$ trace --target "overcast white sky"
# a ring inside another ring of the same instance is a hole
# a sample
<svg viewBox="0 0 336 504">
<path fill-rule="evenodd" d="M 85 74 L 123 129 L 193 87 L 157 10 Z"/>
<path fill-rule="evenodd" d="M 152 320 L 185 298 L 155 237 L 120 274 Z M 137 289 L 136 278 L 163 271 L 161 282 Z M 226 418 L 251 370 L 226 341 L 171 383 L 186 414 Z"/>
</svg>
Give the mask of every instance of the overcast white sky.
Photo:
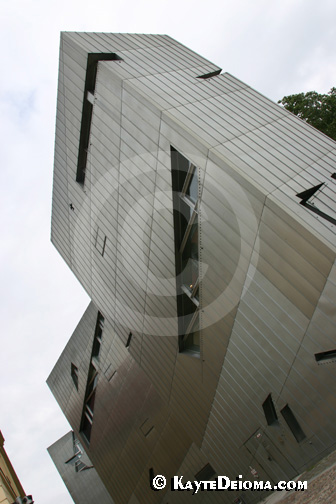
<svg viewBox="0 0 336 504">
<path fill-rule="evenodd" d="M 163 33 L 172 36 L 275 101 L 288 94 L 312 90 L 326 92 L 336 84 L 335 42 L 336 38 L 336 0 L 210 0 L 198 3 L 194 0 L 138 0 L 124 1 L 96 0 L 90 3 L 83 0 L 3 0 L 1 6 L 0 31 L 1 47 L 0 111 L 1 117 L 0 134 L 1 276 L 1 302 L 0 427 L 5 438 L 5 447 L 27 494 L 33 494 L 36 504 L 69 504 L 73 502 L 45 449 L 70 429 L 45 383 L 46 379 L 89 302 L 88 298 L 49 241 L 59 39 L 60 30 L 154 33 Z"/>
</svg>

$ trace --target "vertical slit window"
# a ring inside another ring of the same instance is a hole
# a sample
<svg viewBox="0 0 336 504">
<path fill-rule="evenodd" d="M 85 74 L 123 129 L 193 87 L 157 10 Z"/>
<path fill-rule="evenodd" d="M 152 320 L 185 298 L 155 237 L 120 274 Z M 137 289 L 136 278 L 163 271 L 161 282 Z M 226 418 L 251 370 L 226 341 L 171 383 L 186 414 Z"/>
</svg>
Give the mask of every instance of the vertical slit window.
<svg viewBox="0 0 336 504">
<path fill-rule="evenodd" d="M 179 323 L 179 348 L 181 352 L 187 350 L 199 354 L 200 350 L 199 309 L 199 224 L 198 220 L 199 204 L 199 180 L 197 167 L 172 147 L 171 152 L 174 223 L 175 255 L 177 302 L 177 308 Z"/>
<path fill-rule="evenodd" d="M 266 419 L 268 425 L 273 425 L 278 423 L 278 419 L 273 401 L 271 395 L 270 393 L 262 405 Z"/>
<path fill-rule="evenodd" d="M 78 390 L 78 370 L 77 366 L 75 366 L 72 362 L 71 364 L 71 376 L 77 390 Z"/>
<path fill-rule="evenodd" d="M 283 417 L 298 443 L 302 442 L 306 437 L 306 436 L 296 418 L 290 407 L 289 408 L 288 403 L 281 411 L 281 413 Z"/>
<path fill-rule="evenodd" d="M 92 357 L 99 358 L 100 351 L 101 347 L 102 339 L 104 324 L 104 318 L 100 312 L 98 312 L 97 322 L 96 325 L 95 334 L 92 351 Z"/>
<path fill-rule="evenodd" d="M 155 469 L 151 468 L 149 470 L 149 483 L 151 488 L 154 489 L 153 484 L 153 480 L 155 476 L 154 470 Z"/>
<path fill-rule="evenodd" d="M 130 345 L 132 337 L 133 336 L 131 332 L 130 332 L 128 336 L 128 338 L 125 346 L 126 346 L 127 349 Z"/>
<path fill-rule="evenodd" d="M 200 350 L 200 342 L 199 319 L 199 314 L 196 310 L 193 316 L 183 338 L 183 347 L 199 352 Z"/>
<path fill-rule="evenodd" d="M 76 180 L 79 184 L 84 184 L 87 161 L 87 156 L 89 145 L 90 133 L 92 117 L 94 97 L 98 62 L 101 61 L 110 61 L 123 60 L 116 53 L 88 53 L 85 84 L 82 112 L 81 126 L 79 143 L 77 167 Z"/>
<path fill-rule="evenodd" d="M 182 196 L 187 196 L 187 197 L 192 203 L 196 203 L 196 202 L 198 198 L 198 182 L 197 169 L 195 165 L 190 164 L 189 166 L 189 170 L 186 177 L 183 189 L 182 190 Z"/>
<path fill-rule="evenodd" d="M 198 256 L 198 217 L 195 213 L 190 226 L 188 226 L 187 233 L 186 231 L 187 236 L 183 243 L 184 246 L 182 252 L 182 284 L 186 286 L 189 290 L 191 294 L 193 288 L 198 280 L 199 275 Z"/>
<path fill-rule="evenodd" d="M 91 356 L 91 360 L 88 375 L 85 396 L 82 415 L 80 430 L 87 442 L 90 443 L 94 412 L 95 398 L 98 381 L 98 371 L 96 367 L 99 363 L 98 359 L 101 347 L 102 337 L 104 325 L 104 316 L 98 311 Z"/>
<path fill-rule="evenodd" d="M 98 379 L 98 373 L 96 369 L 92 363 L 90 365 L 84 404 L 83 411 L 81 426 L 81 431 L 84 435 L 88 442 L 90 442 L 92 425 L 93 423 L 94 406 L 95 400 L 95 396 Z"/>
</svg>

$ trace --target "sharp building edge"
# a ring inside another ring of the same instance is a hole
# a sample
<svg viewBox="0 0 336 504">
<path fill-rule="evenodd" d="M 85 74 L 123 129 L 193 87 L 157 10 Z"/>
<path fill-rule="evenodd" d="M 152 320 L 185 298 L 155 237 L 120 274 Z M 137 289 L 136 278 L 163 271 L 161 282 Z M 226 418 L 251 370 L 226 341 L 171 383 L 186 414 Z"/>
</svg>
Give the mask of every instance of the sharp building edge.
<svg viewBox="0 0 336 504">
<path fill-rule="evenodd" d="M 192 493 L 171 491 L 169 479 L 177 474 L 188 480 L 215 478 L 219 475 L 275 482 L 292 478 L 336 447 L 335 359 L 336 355 L 335 179 L 336 143 L 220 68 L 169 37 L 158 35 L 85 33 L 66 32 L 61 34 L 56 128 L 51 240 L 92 300 L 47 380 L 48 384 L 106 490 L 116 504 L 183 503 Z M 197 500 L 208 503 L 259 502 L 263 493 L 239 490 L 231 492 L 202 492 Z M 155 475 L 165 475 L 168 483 L 164 490 L 153 491 L 150 483 Z M 74 466 L 72 477 L 89 478 L 90 471 L 76 471 Z"/>
</svg>

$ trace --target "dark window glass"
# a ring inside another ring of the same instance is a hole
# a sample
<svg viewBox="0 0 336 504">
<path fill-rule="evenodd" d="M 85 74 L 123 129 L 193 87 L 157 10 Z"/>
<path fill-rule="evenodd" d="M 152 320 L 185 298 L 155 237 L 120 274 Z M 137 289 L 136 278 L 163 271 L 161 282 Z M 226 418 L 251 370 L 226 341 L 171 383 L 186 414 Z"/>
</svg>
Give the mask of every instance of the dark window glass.
<svg viewBox="0 0 336 504">
<path fill-rule="evenodd" d="M 187 286 L 188 289 L 192 290 L 197 282 L 199 274 L 198 253 L 198 221 L 197 216 L 192 225 L 187 239 L 182 253 L 182 284 Z"/>
<path fill-rule="evenodd" d="M 92 352 L 92 357 L 94 357 L 98 358 L 99 356 L 101 345 L 101 340 L 100 340 L 97 338 L 94 339 L 94 340 Z"/>
<path fill-rule="evenodd" d="M 90 422 L 88 418 L 84 415 L 82 422 L 82 425 L 81 432 L 85 437 L 88 442 L 90 442 L 91 432 L 92 426 L 92 422 Z"/>
<path fill-rule="evenodd" d="M 332 350 L 328 351 L 322 352 L 315 354 L 315 356 L 316 362 L 321 363 L 325 362 L 330 361 L 336 360 L 336 350 Z"/>
<path fill-rule="evenodd" d="M 86 405 L 86 410 L 93 416 L 94 407 L 95 399 L 95 392 L 94 390 L 88 399 L 87 398 Z"/>
<path fill-rule="evenodd" d="M 172 169 L 176 178 L 174 182 L 174 190 L 178 192 L 182 192 L 186 177 L 190 167 L 190 162 L 181 154 L 173 148 L 171 148 L 171 158 L 173 166 Z"/>
<path fill-rule="evenodd" d="M 180 249 L 182 244 L 183 239 L 187 230 L 188 226 L 189 223 L 193 213 L 193 208 L 181 198 L 177 200 L 179 204 L 178 221 L 178 228 L 179 232 L 176 237 L 178 241 L 178 249 Z"/>
<path fill-rule="evenodd" d="M 184 347 L 196 351 L 200 351 L 200 340 L 199 321 L 199 317 L 197 314 L 197 316 L 189 334 L 185 337 L 184 342 Z"/>
<path fill-rule="evenodd" d="M 281 413 L 285 420 L 288 426 L 289 427 L 298 443 L 302 441 L 306 438 L 306 436 L 296 418 L 288 404 L 281 410 Z"/>
<path fill-rule="evenodd" d="M 99 358 L 99 357 L 101 346 L 103 332 L 104 322 L 104 318 L 100 312 L 98 312 L 97 320 L 93 345 L 92 350 L 92 357 Z"/>
<path fill-rule="evenodd" d="M 198 481 L 206 481 L 211 479 L 216 473 L 212 466 L 208 463 L 195 475 L 195 480 Z"/>
<path fill-rule="evenodd" d="M 96 376 L 97 372 L 97 371 L 94 365 L 91 363 L 89 368 L 88 379 L 88 386 L 92 381 L 95 376 Z"/>
<path fill-rule="evenodd" d="M 196 202 L 198 198 L 198 182 L 197 169 L 195 166 L 195 168 L 189 182 L 186 194 L 193 203 L 197 203 Z"/>
<path fill-rule="evenodd" d="M 89 444 L 90 441 L 93 419 L 96 389 L 98 381 L 98 371 L 95 366 L 97 366 L 97 362 L 94 364 L 93 358 L 98 358 L 100 351 L 102 338 L 104 323 L 104 318 L 100 312 L 98 312 L 94 338 L 91 356 L 91 362 L 89 368 L 82 416 L 80 431 Z"/>
<path fill-rule="evenodd" d="M 84 92 L 82 114 L 82 118 L 80 130 L 80 135 L 78 155 L 76 181 L 84 185 L 87 159 L 87 154 L 89 143 L 91 124 L 93 107 L 89 100 L 87 100 L 87 94 L 89 90 L 94 95 L 98 61 L 109 60 L 107 61 L 116 60 L 122 60 L 119 56 L 114 53 L 89 53 L 87 61 L 86 74 Z"/>
<path fill-rule="evenodd" d="M 132 333 L 130 332 L 128 336 L 128 338 L 125 346 L 128 347 L 130 346 L 131 341 L 132 337 Z"/>
<path fill-rule="evenodd" d="M 95 389 L 97 385 L 98 379 L 98 373 L 96 372 L 92 379 L 88 384 L 87 391 L 87 396 L 89 396 Z"/>
<path fill-rule="evenodd" d="M 190 330 L 190 323 L 195 312 L 199 306 L 199 291 L 198 287 L 199 277 L 199 258 L 198 205 L 198 169 L 173 148 L 171 148 L 172 176 L 175 252 L 177 303 L 177 309 L 179 324 L 179 351 L 190 349 L 200 352 L 200 336 L 198 323 Z"/>
<path fill-rule="evenodd" d="M 71 364 L 71 376 L 77 390 L 78 390 L 78 370 L 77 366 L 75 366 L 72 362 Z"/>
<path fill-rule="evenodd" d="M 266 419 L 268 425 L 272 425 L 276 423 L 278 423 L 278 419 L 274 405 L 271 395 L 270 393 L 269 395 L 266 399 L 262 405 Z"/>
</svg>

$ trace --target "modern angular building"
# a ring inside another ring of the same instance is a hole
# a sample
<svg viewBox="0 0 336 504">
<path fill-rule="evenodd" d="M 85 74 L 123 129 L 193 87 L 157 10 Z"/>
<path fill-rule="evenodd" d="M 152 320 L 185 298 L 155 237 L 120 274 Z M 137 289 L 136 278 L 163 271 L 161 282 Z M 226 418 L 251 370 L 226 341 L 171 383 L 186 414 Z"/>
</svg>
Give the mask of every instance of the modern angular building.
<svg viewBox="0 0 336 504">
<path fill-rule="evenodd" d="M 48 379 L 49 386 L 115 504 L 202 502 L 258 502 L 263 495 L 253 491 L 179 492 L 170 489 L 170 478 L 176 474 L 187 480 L 207 480 L 222 475 L 275 482 L 290 479 L 336 447 L 335 365 L 336 353 L 336 232 L 336 143 L 221 69 L 167 36 L 88 33 L 63 33 L 61 37 L 56 129 L 51 240 L 92 300 Z M 168 484 L 162 491 L 153 491 L 150 484 L 155 475 L 165 475 Z"/>
<path fill-rule="evenodd" d="M 94 503 L 105 504 L 113 504 L 113 500 L 103 484 L 85 451 L 84 447 L 76 437 L 74 432 L 70 431 L 47 449 L 66 486 L 75 503 L 82 504 L 90 504 Z"/>
</svg>

